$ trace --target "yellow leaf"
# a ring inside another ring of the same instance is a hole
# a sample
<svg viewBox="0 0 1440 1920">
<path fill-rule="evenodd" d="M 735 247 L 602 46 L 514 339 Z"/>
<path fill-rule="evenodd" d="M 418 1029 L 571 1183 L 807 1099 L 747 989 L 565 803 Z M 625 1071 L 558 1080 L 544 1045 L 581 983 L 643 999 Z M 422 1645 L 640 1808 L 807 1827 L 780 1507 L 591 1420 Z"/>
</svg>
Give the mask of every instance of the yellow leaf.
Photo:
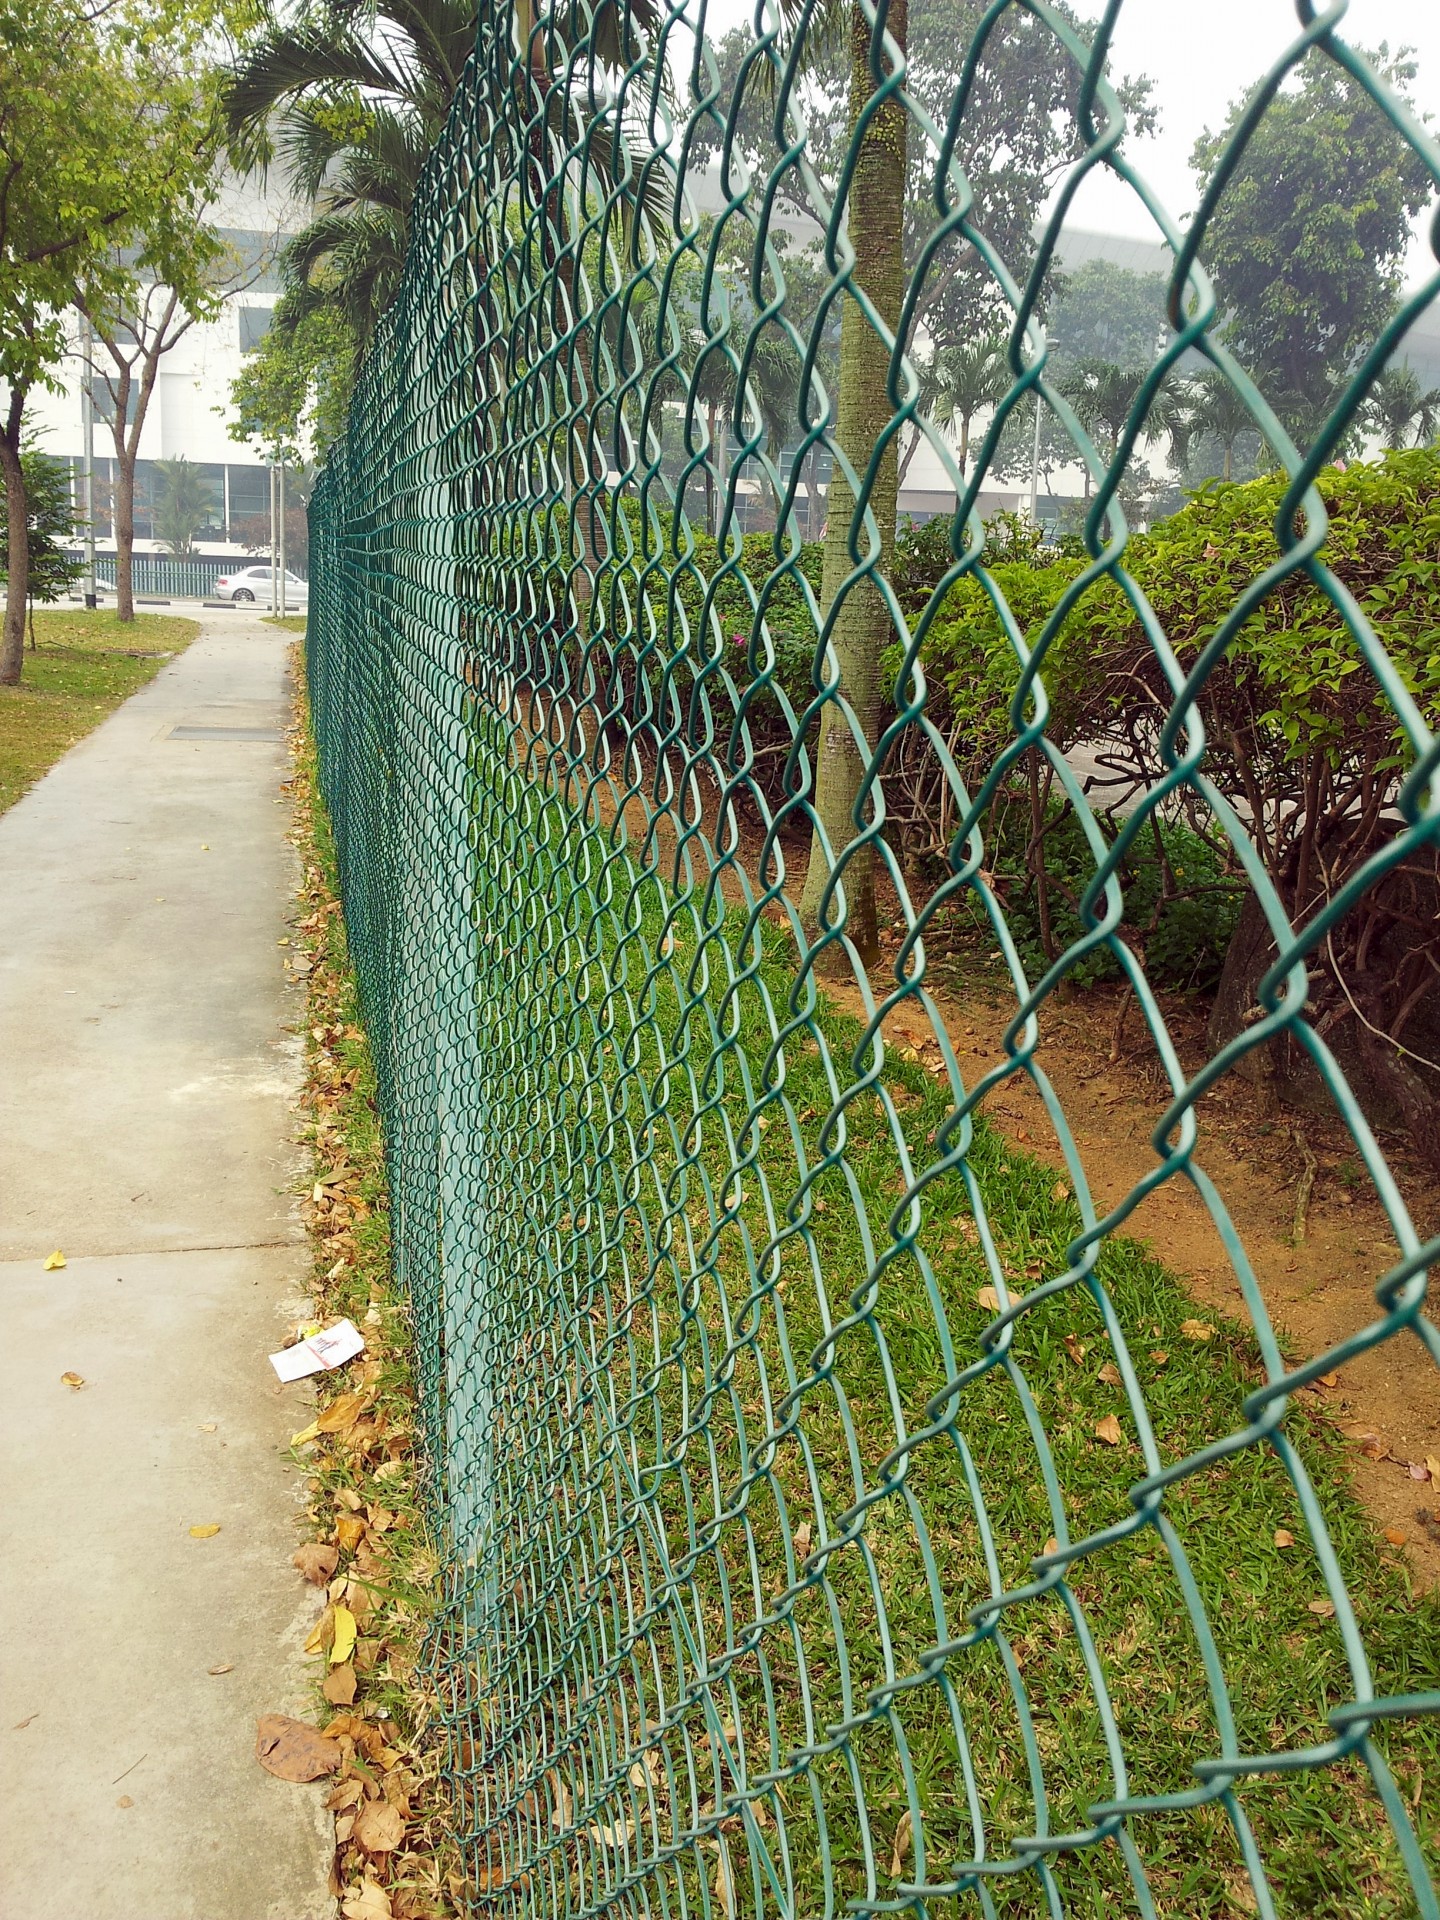
<svg viewBox="0 0 1440 1920">
<path fill-rule="evenodd" d="M 334 1641 L 329 1657 L 331 1665 L 338 1665 L 348 1661 L 354 1652 L 357 1635 L 357 1624 L 354 1614 L 345 1606 L 335 1606 L 334 1611 Z"/>
<path fill-rule="evenodd" d="M 1295 1539 L 1292 1533 L 1286 1529 L 1280 1528 L 1275 1530 L 1273 1537 L 1274 1545 L 1278 1548 L 1284 1549 L 1294 1546 Z"/>
<path fill-rule="evenodd" d="M 1118 1419 L 1113 1413 L 1101 1419 L 1094 1428 L 1095 1436 L 1106 1444 L 1112 1446 L 1120 1445 L 1123 1440 L 1123 1430 Z"/>
<path fill-rule="evenodd" d="M 340 1396 L 320 1413 L 315 1423 L 316 1432 L 337 1433 L 343 1431 L 354 1423 L 366 1409 L 368 1402 L 366 1394 L 352 1392 Z"/>
<path fill-rule="evenodd" d="M 43 1270 L 48 1272 L 63 1269 L 67 1264 L 65 1256 L 60 1250 L 56 1249 L 48 1257 L 43 1264 Z"/>
<path fill-rule="evenodd" d="M 1425 1463 L 1429 1473 L 1432 1484 L 1440 1489 L 1440 1459 L 1433 1455 L 1427 1455 Z"/>
<path fill-rule="evenodd" d="M 191 1537 L 197 1539 L 206 1539 L 215 1536 L 221 1531 L 220 1523 L 205 1523 L 191 1526 L 189 1532 Z"/>
<path fill-rule="evenodd" d="M 325 1652 L 332 1646 L 335 1632 L 334 1608 L 327 1605 L 320 1616 L 305 1643 L 304 1652 L 312 1654 Z"/>
<path fill-rule="evenodd" d="M 1195 1319 L 1187 1319 L 1181 1322 L 1180 1332 L 1188 1340 L 1198 1343 L 1207 1343 L 1213 1338 L 1214 1330 L 1209 1324 Z"/>
<path fill-rule="evenodd" d="M 312 1423 L 291 1436 L 290 1446 L 295 1447 L 305 1444 L 317 1437 L 320 1429 L 317 1421 Z"/>
<path fill-rule="evenodd" d="M 74 1391 L 80 1391 L 86 1384 L 84 1377 L 73 1371 L 67 1371 L 60 1376 L 61 1382 Z"/>
</svg>

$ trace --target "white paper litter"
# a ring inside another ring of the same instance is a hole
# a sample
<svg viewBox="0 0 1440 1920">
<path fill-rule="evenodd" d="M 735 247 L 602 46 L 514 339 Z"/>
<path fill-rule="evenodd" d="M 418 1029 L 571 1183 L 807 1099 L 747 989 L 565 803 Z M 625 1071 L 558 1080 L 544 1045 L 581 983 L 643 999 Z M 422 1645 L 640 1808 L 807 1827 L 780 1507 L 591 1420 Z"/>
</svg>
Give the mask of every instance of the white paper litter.
<svg viewBox="0 0 1440 1920">
<path fill-rule="evenodd" d="M 364 1337 L 349 1319 L 343 1319 L 333 1326 L 268 1356 L 281 1382 L 290 1382 L 324 1370 L 332 1370 L 358 1355 L 365 1347 Z"/>
</svg>

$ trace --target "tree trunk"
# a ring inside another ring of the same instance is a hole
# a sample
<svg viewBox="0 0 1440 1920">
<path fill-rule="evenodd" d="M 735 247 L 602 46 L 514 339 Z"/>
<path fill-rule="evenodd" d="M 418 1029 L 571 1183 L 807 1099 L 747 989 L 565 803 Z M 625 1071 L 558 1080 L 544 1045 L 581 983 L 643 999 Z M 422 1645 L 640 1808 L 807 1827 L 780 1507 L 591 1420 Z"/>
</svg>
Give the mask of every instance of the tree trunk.
<svg viewBox="0 0 1440 1920">
<path fill-rule="evenodd" d="M 121 450 L 116 465 L 116 482 L 114 492 L 113 521 L 116 546 L 116 616 L 120 622 L 131 622 L 135 619 L 133 591 L 134 492 L 136 462 L 134 456 Z"/>
<path fill-rule="evenodd" d="M 20 434 L 27 388 L 11 388 L 9 408 L 0 433 L 0 471 L 3 475 L 7 510 L 7 584 L 2 637 L 0 641 L 0 685 L 19 685 L 22 671 L 29 578 L 28 508 L 20 450 Z"/>
<path fill-rule="evenodd" d="M 904 294 L 903 219 L 906 155 L 906 115 L 892 98 L 868 125 L 852 181 L 848 211 L 849 240 L 856 256 L 855 277 L 887 329 L 897 329 Z M 843 303 L 835 439 L 859 477 L 865 473 L 877 440 L 890 420 L 888 385 L 890 352 L 852 299 Z M 850 589 L 831 634 L 842 692 L 870 750 L 880 729 L 880 655 L 894 635 L 882 597 L 867 582 Z M 852 735 L 848 719 L 831 702 L 823 711 L 816 760 L 814 810 L 834 853 L 839 856 L 858 831 L 853 816 L 867 762 Z M 867 845 L 842 864 L 847 935 L 867 967 L 879 957 L 874 855 Z M 837 459 L 828 495 L 821 605 L 830 609 L 852 567 L 849 546 L 856 505 Z M 868 503 L 880 535 L 879 571 L 888 576 L 893 554 L 898 500 L 897 453 L 891 439 Z M 850 123 L 853 129 L 874 88 L 869 63 L 870 26 L 858 4 L 850 13 Z M 818 931 L 821 897 L 831 876 L 821 834 L 814 832 L 800 911 L 808 935 Z M 905 0 L 892 1 L 886 24 L 889 34 L 904 51 L 907 21 Z"/>
</svg>

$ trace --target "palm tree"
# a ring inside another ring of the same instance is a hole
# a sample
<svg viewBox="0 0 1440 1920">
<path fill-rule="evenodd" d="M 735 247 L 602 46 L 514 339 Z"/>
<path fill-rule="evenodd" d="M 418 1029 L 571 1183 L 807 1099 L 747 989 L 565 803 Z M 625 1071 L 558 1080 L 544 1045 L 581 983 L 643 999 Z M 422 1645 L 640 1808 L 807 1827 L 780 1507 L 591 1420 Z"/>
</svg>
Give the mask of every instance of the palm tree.
<svg viewBox="0 0 1440 1920">
<path fill-rule="evenodd" d="M 191 554 L 196 533 L 214 518 L 217 506 L 214 487 L 187 458 L 156 462 L 161 477 L 159 494 L 153 513 L 153 524 L 158 538 L 172 555 L 182 558 Z"/>
<path fill-rule="evenodd" d="M 1440 389 L 1422 390 L 1419 378 L 1410 366 L 1400 363 L 1387 366 L 1373 384 L 1364 409 L 1365 423 L 1377 436 L 1386 450 L 1401 449 L 1409 445 L 1425 445 L 1434 439 L 1440 420 Z"/>
<path fill-rule="evenodd" d="M 442 126 L 476 31 L 475 0 L 389 0 L 364 14 L 340 0 L 325 0 L 296 20 L 273 11 L 267 30 L 231 72 L 225 108 L 233 153 L 240 164 L 282 163 L 290 188 L 314 206 L 314 218 L 286 249 L 286 275 L 303 297 L 291 310 L 325 300 L 344 310 L 362 344 L 398 285 L 408 234 L 410 207 L 426 156 Z"/>
<path fill-rule="evenodd" d="M 1007 338 L 1002 333 L 980 335 L 972 341 L 947 347 L 936 356 L 939 366 L 940 392 L 934 416 L 937 422 L 958 430 L 958 462 L 962 476 L 967 472 L 972 421 L 979 412 L 998 403 L 1013 381 L 1006 354 Z"/>
<path fill-rule="evenodd" d="M 1191 451 L 1197 441 L 1208 439 L 1218 442 L 1222 453 L 1222 478 L 1229 483 L 1234 477 L 1234 451 L 1243 434 L 1258 431 L 1254 418 L 1233 384 L 1218 368 L 1204 369 L 1187 387 L 1181 397 L 1174 440 L 1177 460 L 1182 466 L 1188 465 Z"/>
</svg>

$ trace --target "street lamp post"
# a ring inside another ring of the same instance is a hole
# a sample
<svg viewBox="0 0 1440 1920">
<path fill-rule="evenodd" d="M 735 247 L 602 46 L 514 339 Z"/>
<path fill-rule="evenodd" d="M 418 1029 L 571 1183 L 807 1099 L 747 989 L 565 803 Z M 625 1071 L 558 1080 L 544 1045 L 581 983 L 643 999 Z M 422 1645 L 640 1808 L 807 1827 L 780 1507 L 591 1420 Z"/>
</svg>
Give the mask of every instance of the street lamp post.
<svg viewBox="0 0 1440 1920">
<path fill-rule="evenodd" d="M 92 330 L 89 316 L 85 313 L 82 317 L 82 336 L 84 365 L 82 381 L 82 409 L 86 568 L 85 573 L 84 606 L 92 611 L 97 605 L 95 558 L 94 498 L 94 427 Z"/>
</svg>

